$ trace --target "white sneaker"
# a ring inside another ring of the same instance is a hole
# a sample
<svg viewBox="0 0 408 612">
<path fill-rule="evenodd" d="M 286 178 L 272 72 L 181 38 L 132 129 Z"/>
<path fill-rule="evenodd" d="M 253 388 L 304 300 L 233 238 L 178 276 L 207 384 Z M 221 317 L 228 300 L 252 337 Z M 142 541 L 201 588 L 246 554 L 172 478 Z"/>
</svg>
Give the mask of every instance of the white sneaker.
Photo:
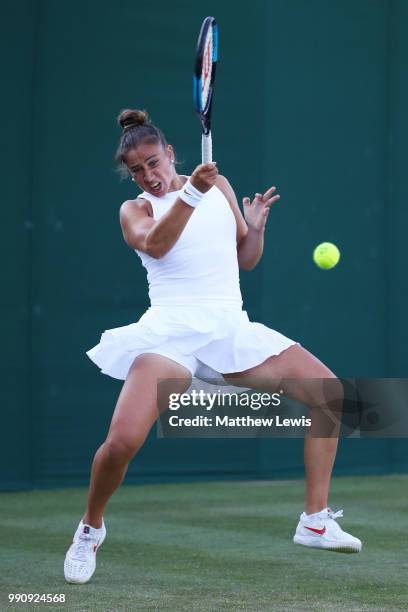
<svg viewBox="0 0 408 612">
<path fill-rule="evenodd" d="M 81 520 L 74 536 L 73 543 L 67 552 L 64 564 L 64 573 L 66 581 L 70 583 L 83 584 L 90 580 L 96 568 L 96 553 L 98 549 L 102 544 L 106 536 L 106 530 L 104 522 L 102 520 L 102 527 L 97 529 L 85 524 Z"/>
<path fill-rule="evenodd" d="M 333 512 L 330 508 L 326 508 L 320 512 L 309 515 L 302 513 L 293 539 L 294 543 L 315 548 L 324 549 L 337 552 L 350 553 L 356 553 L 361 551 L 362 547 L 362 542 L 357 538 L 342 530 L 335 519 L 343 517 L 343 510 Z"/>
</svg>

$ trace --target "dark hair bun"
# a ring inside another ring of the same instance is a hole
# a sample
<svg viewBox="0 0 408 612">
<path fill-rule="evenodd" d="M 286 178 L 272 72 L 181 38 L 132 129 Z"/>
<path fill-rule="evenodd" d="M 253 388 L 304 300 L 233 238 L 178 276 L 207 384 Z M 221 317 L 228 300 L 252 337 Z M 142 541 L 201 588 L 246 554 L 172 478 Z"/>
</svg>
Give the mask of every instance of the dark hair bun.
<svg viewBox="0 0 408 612">
<path fill-rule="evenodd" d="M 137 126 L 141 126 L 150 123 L 150 120 L 147 112 L 142 110 L 134 110 L 126 109 L 121 112 L 118 118 L 118 123 L 120 124 L 124 131 L 132 128 Z"/>
</svg>

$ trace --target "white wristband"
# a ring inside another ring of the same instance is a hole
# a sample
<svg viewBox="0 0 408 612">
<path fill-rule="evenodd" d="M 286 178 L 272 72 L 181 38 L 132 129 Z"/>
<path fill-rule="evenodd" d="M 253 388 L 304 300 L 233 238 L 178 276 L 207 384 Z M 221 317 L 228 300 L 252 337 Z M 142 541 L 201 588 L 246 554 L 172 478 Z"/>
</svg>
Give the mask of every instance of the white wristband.
<svg viewBox="0 0 408 612">
<path fill-rule="evenodd" d="M 205 194 L 201 192 L 193 186 L 189 178 L 183 188 L 179 196 L 184 202 L 194 208 L 198 206 Z"/>
</svg>

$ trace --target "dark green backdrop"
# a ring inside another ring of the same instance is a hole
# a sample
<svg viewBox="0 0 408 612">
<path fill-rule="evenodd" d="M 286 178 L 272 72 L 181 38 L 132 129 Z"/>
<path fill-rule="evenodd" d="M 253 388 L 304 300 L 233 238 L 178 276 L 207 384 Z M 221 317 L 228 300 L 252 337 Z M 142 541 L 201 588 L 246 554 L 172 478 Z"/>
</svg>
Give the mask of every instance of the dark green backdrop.
<svg viewBox="0 0 408 612">
<path fill-rule="evenodd" d="M 86 483 L 93 453 L 104 438 L 121 384 L 100 374 L 85 355 L 103 330 L 135 321 L 147 307 L 145 275 L 136 256 L 124 245 L 118 221 L 119 204 L 136 193 L 131 182 L 119 182 L 111 163 L 119 135 L 114 117 L 125 107 L 145 107 L 173 144 L 187 174 L 200 160 L 200 128 L 192 109 L 192 56 L 203 12 L 186 0 L 146 2 L 96 0 L 3 0 L 1 7 L 2 107 L 2 196 L 3 324 L 1 488 L 11 488 Z M 241 275 L 246 305 L 249 315 L 298 340 L 342 376 L 401 377 L 407 376 L 408 338 L 408 277 L 406 273 L 405 237 L 408 219 L 406 159 L 408 90 L 408 3 L 404 0 L 288 0 L 208 1 L 204 10 L 218 18 L 221 40 L 214 114 L 214 153 L 220 169 L 233 183 L 239 198 L 277 183 L 282 197 L 269 217 L 264 261 L 255 271 Z M 152 436 L 130 468 L 128 482 L 179 477 L 288 476 L 302 473 L 301 440 L 287 441 L 161 441 Z M 349 441 L 341 442 L 336 473 L 366 473 L 408 469 L 406 441 Z M 320 272 L 311 262 L 312 247 L 325 239 L 337 243 L 342 251 L 341 264 L 331 272 Z"/>
</svg>

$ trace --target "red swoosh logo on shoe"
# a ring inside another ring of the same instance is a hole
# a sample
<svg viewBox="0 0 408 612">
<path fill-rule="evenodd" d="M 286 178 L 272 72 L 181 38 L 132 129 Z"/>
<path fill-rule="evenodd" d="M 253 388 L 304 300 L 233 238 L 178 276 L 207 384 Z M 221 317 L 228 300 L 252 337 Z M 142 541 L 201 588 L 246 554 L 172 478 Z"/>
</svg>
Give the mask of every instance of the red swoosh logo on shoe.
<svg viewBox="0 0 408 612">
<path fill-rule="evenodd" d="M 305 526 L 305 528 L 311 531 L 320 535 L 323 535 L 326 531 L 326 527 L 324 527 L 321 529 L 312 528 Z"/>
</svg>

